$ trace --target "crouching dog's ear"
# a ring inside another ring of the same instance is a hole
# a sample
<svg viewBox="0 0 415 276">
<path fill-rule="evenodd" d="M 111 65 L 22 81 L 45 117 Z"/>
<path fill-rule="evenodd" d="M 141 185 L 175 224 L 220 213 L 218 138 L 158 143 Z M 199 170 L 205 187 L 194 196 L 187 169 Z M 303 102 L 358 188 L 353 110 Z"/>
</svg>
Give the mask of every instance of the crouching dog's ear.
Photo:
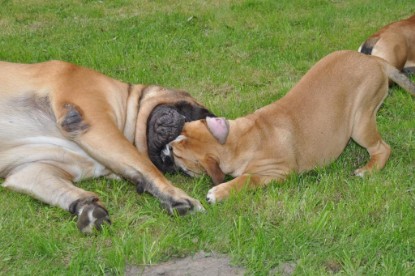
<svg viewBox="0 0 415 276">
<path fill-rule="evenodd" d="M 206 117 L 206 121 L 207 127 L 211 134 L 217 139 L 220 144 L 225 144 L 227 137 L 229 133 L 229 121 L 222 117 Z"/>
<path fill-rule="evenodd" d="M 206 171 L 209 176 L 212 180 L 215 186 L 216 185 L 217 185 L 224 182 L 225 176 L 225 175 L 222 171 L 219 166 L 219 164 L 213 157 L 209 156 L 207 156 L 203 161 L 202 165 Z"/>
</svg>

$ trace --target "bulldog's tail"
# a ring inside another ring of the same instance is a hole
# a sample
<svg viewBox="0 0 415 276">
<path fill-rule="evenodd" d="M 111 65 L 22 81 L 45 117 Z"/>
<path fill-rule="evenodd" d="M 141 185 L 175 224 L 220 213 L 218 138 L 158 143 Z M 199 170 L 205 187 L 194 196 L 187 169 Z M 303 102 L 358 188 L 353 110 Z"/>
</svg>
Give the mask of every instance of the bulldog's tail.
<svg viewBox="0 0 415 276">
<path fill-rule="evenodd" d="M 390 80 L 391 80 L 397 84 L 412 95 L 413 96 L 415 96 L 415 83 L 414 83 L 403 73 L 396 68 L 385 61 L 384 63 L 383 61 L 386 71 L 386 72 Z"/>
</svg>

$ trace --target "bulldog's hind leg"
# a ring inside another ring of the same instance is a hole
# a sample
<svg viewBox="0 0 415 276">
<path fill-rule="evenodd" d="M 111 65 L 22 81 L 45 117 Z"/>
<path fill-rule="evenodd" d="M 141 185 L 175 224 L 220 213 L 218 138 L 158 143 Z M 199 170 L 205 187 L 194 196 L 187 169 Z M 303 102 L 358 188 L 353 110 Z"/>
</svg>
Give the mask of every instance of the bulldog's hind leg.
<svg viewBox="0 0 415 276">
<path fill-rule="evenodd" d="M 77 226 L 81 232 L 88 233 L 92 231 L 94 227 L 100 230 L 102 223 L 110 223 L 109 216 L 107 211 L 94 193 L 83 190 L 73 185 L 70 175 L 61 169 L 49 164 L 41 163 L 34 163 L 18 167 L 8 175 L 3 185 L 6 188 L 29 195 L 45 203 L 59 207 L 72 213 L 78 216 Z"/>
<path fill-rule="evenodd" d="M 382 169 L 385 165 L 390 155 L 391 150 L 389 145 L 384 141 L 382 139 L 377 129 L 375 115 L 374 113 L 372 116 L 364 117 L 355 125 L 353 132 L 352 137 L 358 144 L 367 149 L 370 156 L 370 159 L 366 165 L 354 171 L 354 174 L 358 176 L 364 176 L 365 174 L 374 170 L 378 170 Z"/>
</svg>

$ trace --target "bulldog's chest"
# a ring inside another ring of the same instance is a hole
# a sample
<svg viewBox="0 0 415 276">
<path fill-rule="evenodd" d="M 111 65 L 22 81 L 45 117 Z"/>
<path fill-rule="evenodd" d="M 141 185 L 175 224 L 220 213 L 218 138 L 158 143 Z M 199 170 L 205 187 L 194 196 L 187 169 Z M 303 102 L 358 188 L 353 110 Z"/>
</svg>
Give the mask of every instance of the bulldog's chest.
<svg viewBox="0 0 415 276">
<path fill-rule="evenodd" d="M 106 175 L 110 173 L 108 169 L 88 155 L 83 149 L 73 142 L 61 137 L 45 136 L 34 136 L 30 137 L 19 137 L 0 144 L 0 177 L 6 177 L 9 172 L 21 166 L 34 162 L 38 162 L 50 164 L 59 168 L 71 175 L 74 181 L 79 181 L 83 179 L 97 177 Z"/>
</svg>

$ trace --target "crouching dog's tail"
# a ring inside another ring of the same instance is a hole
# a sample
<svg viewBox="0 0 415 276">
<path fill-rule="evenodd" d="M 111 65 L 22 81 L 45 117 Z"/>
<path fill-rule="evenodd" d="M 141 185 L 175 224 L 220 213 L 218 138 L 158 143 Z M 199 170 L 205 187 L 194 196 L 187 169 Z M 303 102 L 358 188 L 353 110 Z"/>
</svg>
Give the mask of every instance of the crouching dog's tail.
<svg viewBox="0 0 415 276">
<path fill-rule="evenodd" d="M 414 83 L 403 73 L 393 66 L 386 62 L 384 62 L 384 67 L 385 65 L 386 72 L 390 80 L 391 80 L 415 97 L 415 83 Z"/>
</svg>

